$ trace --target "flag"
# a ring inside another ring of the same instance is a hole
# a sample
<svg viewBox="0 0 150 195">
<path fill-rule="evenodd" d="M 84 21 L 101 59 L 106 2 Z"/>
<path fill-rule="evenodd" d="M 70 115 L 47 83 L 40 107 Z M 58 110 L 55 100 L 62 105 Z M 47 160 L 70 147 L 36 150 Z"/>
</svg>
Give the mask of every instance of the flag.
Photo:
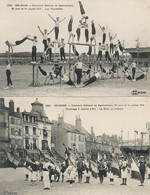
<svg viewBox="0 0 150 195">
<path fill-rule="evenodd" d="M 8 152 L 6 152 L 7 158 L 10 163 L 12 163 L 13 167 L 16 167 L 14 168 L 18 167 L 19 164 L 21 160 L 18 155 L 17 159 L 14 155 L 13 155 Z"/>
<path fill-rule="evenodd" d="M 142 179 L 139 169 L 133 158 L 132 157 L 131 170 L 131 178 L 140 180 L 141 182 Z"/>
<path fill-rule="evenodd" d="M 114 158 L 111 163 L 111 170 L 114 175 L 120 176 L 120 172 L 119 167 L 116 161 L 115 160 Z"/>
<path fill-rule="evenodd" d="M 97 178 L 98 176 L 98 169 L 97 165 L 94 161 L 90 160 L 91 165 L 90 163 L 91 169 L 91 173 L 94 178 Z"/>
<path fill-rule="evenodd" d="M 65 146 L 65 144 L 62 145 L 65 147 L 65 157 L 66 167 L 68 167 L 71 162 L 75 167 L 76 163 L 76 161 L 75 163 L 76 159 L 76 154 L 74 154 L 71 150 L 73 149 L 69 149 L 71 148 Z"/>
</svg>

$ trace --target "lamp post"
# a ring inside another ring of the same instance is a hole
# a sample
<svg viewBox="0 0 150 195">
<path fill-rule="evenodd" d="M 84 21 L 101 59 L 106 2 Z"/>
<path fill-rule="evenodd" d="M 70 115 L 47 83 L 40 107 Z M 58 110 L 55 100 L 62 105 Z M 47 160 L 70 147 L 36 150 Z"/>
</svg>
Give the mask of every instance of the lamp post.
<svg viewBox="0 0 150 195">
<path fill-rule="evenodd" d="M 142 150 L 143 142 L 143 138 L 144 132 L 141 132 L 141 148 Z"/>
<path fill-rule="evenodd" d="M 121 143 L 123 147 L 123 128 L 121 131 Z"/>
<path fill-rule="evenodd" d="M 136 130 L 134 130 L 135 134 L 135 157 L 136 155 L 136 141 L 137 137 L 136 137 L 138 133 L 138 131 Z"/>
</svg>

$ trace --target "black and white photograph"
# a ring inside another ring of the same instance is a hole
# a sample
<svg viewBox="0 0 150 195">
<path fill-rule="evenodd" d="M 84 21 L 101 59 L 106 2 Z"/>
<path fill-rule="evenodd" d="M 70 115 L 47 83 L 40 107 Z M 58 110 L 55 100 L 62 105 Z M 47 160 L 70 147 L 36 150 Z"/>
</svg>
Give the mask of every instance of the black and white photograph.
<svg viewBox="0 0 150 195">
<path fill-rule="evenodd" d="M 45 97 L 37 98 L 20 98 L 0 98 L 0 194 L 16 194 L 20 195 L 29 194 L 58 194 L 65 195 L 70 193 L 79 195 L 96 194 L 149 194 L 150 176 L 150 120 L 149 116 L 150 104 L 150 100 L 146 98 L 127 98 L 81 99 L 81 100 L 69 98 L 65 100 L 62 98 L 58 99 Z"/>
<path fill-rule="evenodd" d="M 48 96 L 67 97 L 71 96 L 75 97 L 100 96 L 135 96 L 146 97 L 150 96 L 149 82 L 150 48 L 150 40 L 149 36 L 150 32 L 149 16 L 150 0 L 144 0 L 85 0 L 80 1 L 76 0 L 18 0 L 1 0 L 0 5 L 0 21 L 1 25 L 0 32 L 1 36 L 0 43 L 1 47 L 0 52 L 0 90 L 1 96 Z"/>
</svg>

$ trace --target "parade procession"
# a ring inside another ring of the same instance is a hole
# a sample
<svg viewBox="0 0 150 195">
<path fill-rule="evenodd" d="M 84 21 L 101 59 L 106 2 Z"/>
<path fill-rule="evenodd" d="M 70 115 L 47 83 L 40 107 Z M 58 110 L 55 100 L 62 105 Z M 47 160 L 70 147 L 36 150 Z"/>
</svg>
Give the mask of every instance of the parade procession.
<svg viewBox="0 0 150 195">
<path fill-rule="evenodd" d="M 150 0 L 30 0 L 0 0 L 0 110 L 0 195 L 78 195 L 149 195 L 150 187 L 150 85 L 150 25 L 149 21 L 150 11 Z"/>
<path fill-rule="evenodd" d="M 52 194 L 58 194 L 59 186 L 64 189 L 73 189 L 80 188 L 86 191 L 84 185 L 89 185 L 91 189 L 96 189 L 95 193 L 99 192 L 104 184 L 104 188 L 102 191 L 112 186 L 117 190 L 122 187 L 122 190 L 126 190 L 121 186 L 129 186 L 128 191 L 132 192 L 131 186 L 147 189 L 149 185 L 150 173 L 150 158 L 149 154 L 150 150 L 148 143 L 150 143 L 149 134 L 150 122 L 146 123 L 145 131 L 141 132 L 141 138 L 131 139 L 130 140 L 128 131 L 128 140 L 123 139 L 123 131 L 121 128 L 121 135 L 114 134 L 110 136 L 104 133 L 97 136 L 95 135 L 93 126 L 91 126 L 91 134 L 82 126 L 82 121 L 81 116 L 76 115 L 75 124 L 66 123 L 64 117 L 65 113 L 58 115 L 58 120 L 50 120 L 49 117 L 53 111 L 52 111 L 47 115 L 45 111 L 46 108 L 43 103 L 39 102 L 38 98 L 33 102 L 31 102 L 31 111 L 24 110 L 22 113 L 20 107 L 17 107 L 15 112 L 15 103 L 12 99 L 8 102 L 7 98 L 0 98 L 0 119 L 1 131 L 0 154 L 1 159 L 0 164 L 1 167 L 0 172 L 10 185 L 8 178 L 7 171 L 10 173 L 11 179 L 17 177 L 18 181 L 17 185 L 25 185 L 28 190 L 28 194 L 32 193 L 37 187 L 42 195 L 42 190 L 47 191 L 52 189 Z M 12 191 L 8 192 L 6 188 L 0 187 L 4 194 L 11 193 Z M 138 131 L 134 130 L 135 136 L 138 136 Z M 17 106 L 24 107 L 27 103 Z M 19 190 L 18 194 L 22 194 Z M 5 105 L 7 101 L 8 106 Z M 78 194 L 84 194 L 83 192 Z"/>
</svg>

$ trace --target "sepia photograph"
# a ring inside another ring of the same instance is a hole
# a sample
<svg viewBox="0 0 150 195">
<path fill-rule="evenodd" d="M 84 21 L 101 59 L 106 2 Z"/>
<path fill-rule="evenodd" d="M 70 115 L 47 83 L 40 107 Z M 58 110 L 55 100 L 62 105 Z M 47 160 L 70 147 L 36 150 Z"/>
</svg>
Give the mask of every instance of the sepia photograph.
<svg viewBox="0 0 150 195">
<path fill-rule="evenodd" d="M 56 0 L 0 0 L 0 80 L 0 195 L 9 195 L 13 194 L 20 195 L 44 195 L 48 194 L 57 195 L 97 195 L 102 194 L 127 195 L 148 195 L 150 183 L 150 53 L 150 0 Z"/>
<path fill-rule="evenodd" d="M 54 194 L 58 195 L 75 194 L 80 195 L 97 194 L 149 194 L 150 176 L 150 120 L 149 116 L 150 104 L 150 100 L 146 98 L 112 98 L 78 99 L 50 98 L 46 97 L 36 98 L 21 98 L 0 98 L 0 190 L 0 194 L 16 194 L 20 195 L 29 194 Z"/>
<path fill-rule="evenodd" d="M 7 96 L 35 96 L 67 97 L 71 96 L 75 97 L 104 96 L 135 96 L 146 97 L 150 96 L 149 82 L 150 48 L 150 40 L 149 36 L 150 32 L 149 16 L 150 0 L 93 0 L 95 1 L 85 0 L 80 1 L 74 0 L 29 0 L 1 0 L 0 5 L 0 19 L 1 27 L 0 32 L 1 36 L 0 43 L 1 47 L 0 54 L 0 93 L 2 97 Z"/>
</svg>

